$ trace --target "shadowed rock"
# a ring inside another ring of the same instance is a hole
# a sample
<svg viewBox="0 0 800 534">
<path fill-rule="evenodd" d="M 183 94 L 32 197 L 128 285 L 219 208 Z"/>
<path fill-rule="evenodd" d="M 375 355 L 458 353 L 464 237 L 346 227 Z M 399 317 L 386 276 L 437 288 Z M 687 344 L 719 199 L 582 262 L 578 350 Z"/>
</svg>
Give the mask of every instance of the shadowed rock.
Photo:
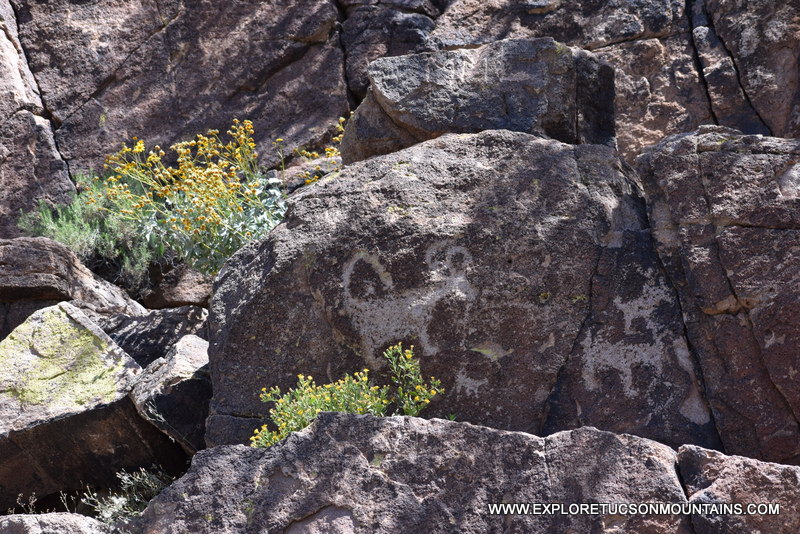
<svg viewBox="0 0 800 534">
<path fill-rule="evenodd" d="M 0 343 L 0 510 L 14 506 L 18 495 L 28 496 L 34 493 L 41 498 L 58 492 L 80 490 L 84 483 L 99 489 L 116 486 L 116 472 L 122 469 L 160 464 L 171 470 L 182 465 L 182 452 L 156 429 L 141 419 L 127 394 L 142 369 L 83 314 L 68 303 L 61 304 L 38 311 Z"/>
<path fill-rule="evenodd" d="M 140 414 L 170 437 L 178 441 L 190 455 L 204 448 L 205 421 L 208 414 L 208 406 L 212 391 L 208 368 L 207 341 L 193 335 L 188 335 L 181 338 L 169 351 L 165 357 L 160 358 L 149 364 L 137 381 L 131 395 Z"/>
<path fill-rule="evenodd" d="M 120 313 L 139 315 L 145 312 L 144 308 L 129 297 L 123 290 L 101 279 L 88 270 L 68 248 L 61 244 L 46 238 L 18 238 L 11 240 L 0 240 L 0 337 L 2 339 L 33 312 L 61 301 L 71 301 L 94 318 Z"/>
<path fill-rule="evenodd" d="M 207 310 L 194 306 L 182 306 L 184 307 L 152 310 L 140 315 L 119 314 L 99 319 L 98 324 L 115 342 L 141 366 L 145 367 L 155 360 L 164 357 L 183 336 L 195 334 L 203 338 L 207 337 L 206 326 Z"/>
</svg>

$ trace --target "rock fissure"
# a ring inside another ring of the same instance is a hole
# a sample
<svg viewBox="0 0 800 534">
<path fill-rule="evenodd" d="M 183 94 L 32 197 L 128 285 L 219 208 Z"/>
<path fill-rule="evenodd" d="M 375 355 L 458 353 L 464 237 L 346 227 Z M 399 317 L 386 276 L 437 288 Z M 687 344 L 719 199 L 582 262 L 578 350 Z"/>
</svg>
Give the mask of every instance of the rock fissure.
<svg viewBox="0 0 800 534">
<path fill-rule="evenodd" d="M 679 313 L 682 331 L 681 335 L 687 347 L 698 383 L 700 390 L 702 400 L 706 407 L 718 439 L 721 444 L 722 442 L 721 435 L 722 429 L 717 420 L 716 413 L 709 400 L 703 368 L 697 349 L 694 345 L 691 340 L 684 310 L 684 304 L 680 296 L 676 282 L 666 267 L 653 242 L 653 252 L 654 258 L 672 293 Z M 652 229 L 653 226 L 649 210 L 647 210 L 648 226 Z M 679 268 L 684 279 L 686 278 L 686 274 L 683 270 L 683 266 L 680 264 Z"/>
<path fill-rule="evenodd" d="M 699 78 L 700 83 L 708 101 L 709 111 L 714 122 L 718 126 L 720 123 L 715 111 L 709 86 L 702 63 L 697 43 L 694 36 L 695 25 L 693 16 L 694 4 L 698 1 L 702 2 L 705 0 L 686 0 L 685 9 L 685 13 L 688 19 L 689 23 L 690 32 L 688 37 L 688 41 L 692 50 L 692 57 L 694 66 Z"/>
<path fill-rule="evenodd" d="M 599 271 L 602 253 L 602 249 L 598 254 L 589 280 L 587 312 L 583 319 L 571 344 L 570 350 L 558 370 L 554 375 L 553 383 L 549 390 L 545 406 L 537 428 L 537 433 L 541 433 L 548 419 L 551 404 L 554 400 L 558 392 L 559 387 L 572 359 L 581 353 L 579 349 L 579 344 L 582 338 L 589 329 L 593 316 L 592 304 L 594 293 L 594 279 Z M 582 427 L 582 422 L 578 414 L 578 422 Z"/>
<path fill-rule="evenodd" d="M 41 111 L 36 114 L 47 120 L 50 127 L 50 132 L 54 147 L 60 159 L 66 166 L 67 174 L 72 182 L 76 183 L 69 169 L 69 162 L 64 156 L 59 146 L 55 133 L 61 123 L 56 118 L 48 106 L 39 81 L 34 71 L 29 67 L 28 53 L 20 38 L 19 45 L 22 57 L 31 73 L 31 76 L 36 86 L 35 90 L 39 98 L 41 106 Z M 21 36 L 21 28 L 19 22 L 19 11 L 16 5 L 13 1 L 8 1 L 13 12 L 14 20 L 17 30 L 17 34 Z"/>
<path fill-rule="evenodd" d="M 155 28 L 137 45 L 131 49 L 112 71 L 109 75 L 105 77 L 97 87 L 81 104 L 59 121 L 58 128 L 65 122 L 81 111 L 93 100 L 95 100 L 104 94 L 118 79 L 118 74 L 121 69 L 125 67 L 131 57 L 151 40 L 164 30 L 184 13 L 180 9 L 170 18 L 164 20 L 157 2 L 156 3 L 157 9 L 161 18 L 161 24 Z"/>
<path fill-rule="evenodd" d="M 732 54 L 721 34 L 715 31 L 712 18 L 709 13 L 708 19 L 709 29 L 714 32 L 726 54 L 731 58 L 731 64 L 736 76 L 738 85 L 746 102 L 758 118 L 770 136 L 774 135 L 772 129 L 753 102 L 746 87 L 742 82 L 742 77 L 736 56 Z"/>
<path fill-rule="evenodd" d="M 348 101 L 351 111 L 354 111 L 361 102 L 361 100 L 353 89 L 353 83 L 347 69 L 349 58 L 349 54 L 344 42 L 343 29 L 343 24 L 347 21 L 348 17 L 346 9 L 342 4 L 342 0 L 330 0 L 334 6 L 337 12 L 338 23 L 335 30 L 337 33 L 337 44 L 342 53 L 342 69 L 347 96 Z"/>
</svg>

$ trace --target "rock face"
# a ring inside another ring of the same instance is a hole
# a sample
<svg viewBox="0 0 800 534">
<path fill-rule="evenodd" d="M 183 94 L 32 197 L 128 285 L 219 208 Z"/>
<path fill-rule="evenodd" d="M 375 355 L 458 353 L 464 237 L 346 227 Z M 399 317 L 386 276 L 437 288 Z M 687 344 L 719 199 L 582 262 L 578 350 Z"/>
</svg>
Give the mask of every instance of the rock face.
<svg viewBox="0 0 800 534">
<path fill-rule="evenodd" d="M 182 338 L 171 348 L 166 357 L 157 359 L 147 367 L 137 381 L 131 395 L 140 414 L 172 438 L 179 442 L 188 453 L 193 454 L 204 447 L 205 421 L 208 415 L 208 406 L 212 392 L 208 366 L 208 342 L 194 335 L 187 335 Z"/>
<path fill-rule="evenodd" d="M 731 0 L 705 0 L 705 8 L 722 45 L 729 53 L 744 94 L 772 135 L 780 137 L 800 137 L 800 52 L 800 0 L 790 0 L 782 2 Z M 701 4 L 703 0 L 695 0 Z"/>
<path fill-rule="evenodd" d="M 79 490 L 82 483 L 101 488 L 114 487 L 115 473 L 121 469 L 156 463 L 172 467 L 182 461 L 180 451 L 154 428 L 140 418 L 127 395 L 141 369 L 79 310 L 67 303 L 37 311 L 0 344 L 0 510 L 14 505 L 18 494 L 45 496 L 61 491 Z"/>
<path fill-rule="evenodd" d="M 207 310 L 194 306 L 148 311 L 142 315 L 119 314 L 99 320 L 99 326 L 129 355 L 141 366 L 145 367 L 159 358 L 165 357 L 175 344 L 184 336 L 196 334 L 203 338 L 207 338 L 206 327 Z"/>
<path fill-rule="evenodd" d="M 597 145 L 571 145 L 511 131 L 488 131 L 473 135 L 447 135 L 395 153 L 360 162 L 294 196 L 286 220 L 267 239 L 246 248 L 231 259 L 218 277 L 211 309 L 212 344 L 209 351 L 215 392 L 206 432 L 208 444 L 243 443 L 250 434 L 268 407 L 257 399 L 261 388 L 277 385 L 284 389 L 294 386 L 297 373 L 310 374 L 323 383 L 362 368 L 386 370 L 381 352 L 398 341 L 415 345 L 425 375 L 442 379 L 448 393 L 430 409 L 433 415 L 456 413 L 459 419 L 500 428 L 539 432 L 596 424 L 677 444 L 698 443 L 711 447 L 719 445 L 683 335 L 677 301 L 657 263 L 646 228 L 645 209 L 629 170 L 622 166 L 611 148 Z"/>
<path fill-rule="evenodd" d="M 0 340 L 36 310 L 50 306 L 60 301 L 71 300 L 78 306 L 94 316 L 122 313 L 137 315 L 145 312 L 143 307 L 131 299 L 119 288 L 97 277 L 86 268 L 69 249 L 57 242 L 44 238 L 19 238 L 11 240 L 0 240 L 0 294 Z"/>
<path fill-rule="evenodd" d="M 582 50 L 567 47 L 550 39 L 500 41 L 475 49 L 436 52 L 378 59 L 369 66 L 370 93 L 347 126 L 341 147 L 343 163 L 349 163 L 394 151 L 448 132 L 471 133 L 492 129 L 505 129 L 548 136 L 566 143 L 589 143 L 614 145 L 613 70 Z"/>
<path fill-rule="evenodd" d="M 27 211 L 35 207 L 40 198 L 55 203 L 66 203 L 75 189 L 67 174 L 67 169 L 56 148 L 50 123 L 46 118 L 36 82 L 31 73 L 19 41 L 16 20 L 11 6 L 7 0 L 0 0 L 0 238 L 16 237 L 21 233 L 15 224 L 20 211 Z"/>
<path fill-rule="evenodd" d="M 687 486 L 689 501 L 693 503 L 738 503 L 744 506 L 751 504 L 770 504 L 779 506 L 779 513 L 763 511 L 752 515 L 696 515 L 692 517 L 694 532 L 699 534 L 768 532 L 778 534 L 790 534 L 800 531 L 800 514 L 796 507 L 800 494 L 800 467 L 773 464 L 736 456 L 727 456 L 715 451 L 711 451 L 692 446 L 680 447 L 679 458 L 681 476 Z"/>
<path fill-rule="evenodd" d="M 666 135 L 691 130 L 704 123 L 715 123 L 737 128 L 749 133 L 770 133 L 783 136 L 797 136 L 800 113 L 797 102 L 800 71 L 797 65 L 800 22 L 796 15 L 800 5 L 797 0 L 777 4 L 766 0 L 755 2 L 736 0 L 645 0 L 633 2 L 581 2 L 577 0 L 559 0 L 536 2 L 454 0 L 436 21 L 436 27 L 426 38 L 430 46 L 453 48 L 478 45 L 504 38 L 552 37 L 560 41 L 592 50 L 616 67 L 616 97 L 618 141 L 622 154 L 631 162 L 642 147 L 655 143 Z"/>
<path fill-rule="evenodd" d="M 212 127 L 224 130 L 234 116 L 253 119 L 260 151 L 268 162 L 278 160 L 269 142 L 283 136 L 290 147 L 320 141 L 339 117 L 348 111 L 343 55 L 335 27 L 339 15 L 332 1 L 316 0 L 291 8 L 291 3 L 276 0 L 255 4 L 245 1 L 159 2 L 147 1 L 133 5 L 125 1 L 77 3 L 67 0 L 46 3 L 13 0 L 22 42 L 32 72 L 38 82 L 44 102 L 58 127 L 54 136 L 72 171 L 101 168 L 103 156 L 117 150 L 121 141 L 135 135 L 165 146 Z"/>
<path fill-rule="evenodd" d="M 680 503 L 687 501 L 676 472 L 674 451 L 660 444 L 631 436 L 618 436 L 588 428 L 561 433 L 545 438 L 440 420 L 321 414 L 312 426 L 268 450 L 234 446 L 204 450 L 196 456 L 189 472 L 151 502 L 143 516 L 131 530 L 135 533 L 300 532 L 373 533 L 420 532 L 499 533 L 599 532 L 612 526 L 619 532 L 686 534 L 692 532 L 688 516 L 494 515 L 487 512 L 489 503 L 665 502 Z"/>
<path fill-rule="evenodd" d="M 35 515 L 13 515 L 0 518 L 0 532 L 7 534 L 111 534 L 109 527 L 89 517 L 77 514 L 63 513 L 50 513 Z"/>
<path fill-rule="evenodd" d="M 799 295 L 796 280 L 800 259 L 794 254 L 800 238 L 800 142 L 759 136 L 745 136 L 733 130 L 708 127 L 692 134 L 671 137 L 639 158 L 639 167 L 647 192 L 658 251 L 669 274 L 680 295 L 688 336 L 699 358 L 705 379 L 706 391 L 726 451 L 772 461 L 795 463 L 800 461 L 800 395 L 794 378 L 800 367 L 800 360 L 796 348 L 800 342 L 800 325 L 795 319 Z"/>
</svg>

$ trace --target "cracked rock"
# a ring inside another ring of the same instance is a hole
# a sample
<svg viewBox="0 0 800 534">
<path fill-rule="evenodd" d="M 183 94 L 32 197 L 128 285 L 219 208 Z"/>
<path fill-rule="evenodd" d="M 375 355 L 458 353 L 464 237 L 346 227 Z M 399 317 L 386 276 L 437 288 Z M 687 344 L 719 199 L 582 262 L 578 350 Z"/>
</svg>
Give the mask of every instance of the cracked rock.
<svg viewBox="0 0 800 534">
<path fill-rule="evenodd" d="M 800 36 L 800 0 L 786 0 L 779 2 L 768 0 L 705 0 L 705 6 L 717 35 L 733 60 L 740 84 L 756 112 L 769 129 L 771 134 L 778 137 L 800 137 Z"/>
<path fill-rule="evenodd" d="M 238 532 L 333 532 L 341 534 L 375 534 L 405 532 L 461 533 L 530 533 L 619 531 L 643 534 L 692 534 L 689 517 L 677 515 L 648 516 L 594 515 L 489 515 L 488 503 L 687 502 L 676 471 L 674 450 L 649 440 L 584 428 L 542 438 L 522 433 L 507 432 L 455 422 L 403 417 L 378 417 L 321 413 L 309 428 L 266 450 L 230 445 L 199 452 L 188 473 L 154 499 L 131 528 L 133 534 L 156 533 L 160 534 Z"/>
<path fill-rule="evenodd" d="M 36 83 L 30 70 L 17 33 L 17 21 L 8 0 L 0 0 L 0 237 L 15 237 L 21 235 L 21 231 L 15 224 L 21 211 L 26 212 L 36 207 L 41 199 L 55 204 L 68 202 L 75 190 L 54 141 L 51 123 L 42 116 L 43 108 Z"/>
<path fill-rule="evenodd" d="M 646 191 L 657 249 L 668 273 L 679 292 L 689 339 L 697 354 L 706 385 L 706 393 L 726 452 L 771 461 L 793 463 L 800 461 L 800 397 L 795 376 L 800 372 L 798 305 L 800 298 L 796 281 L 800 260 L 796 253 L 800 245 L 800 153 L 799 141 L 749 135 L 721 127 L 706 127 L 694 133 L 673 136 L 644 153 L 637 161 Z"/>
</svg>

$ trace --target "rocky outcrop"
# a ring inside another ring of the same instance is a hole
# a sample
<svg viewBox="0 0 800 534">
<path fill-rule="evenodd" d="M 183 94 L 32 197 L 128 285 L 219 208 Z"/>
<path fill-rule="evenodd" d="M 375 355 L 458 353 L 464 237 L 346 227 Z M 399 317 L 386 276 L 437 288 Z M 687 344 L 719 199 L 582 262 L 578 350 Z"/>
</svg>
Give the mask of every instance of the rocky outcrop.
<svg viewBox="0 0 800 534">
<path fill-rule="evenodd" d="M 208 366 L 208 342 L 194 335 L 188 335 L 181 338 L 170 350 L 165 358 L 160 358 L 149 364 L 138 379 L 131 396 L 140 414 L 166 434 L 180 443 L 188 453 L 193 454 L 204 447 L 205 421 L 208 415 L 208 407 L 212 392 Z"/>
<path fill-rule="evenodd" d="M 589 428 L 555 434 L 545 438 L 446 421 L 399 417 L 383 418 L 337 414 L 321 414 L 311 427 L 266 450 L 235 446 L 219 447 L 198 453 L 188 473 L 154 499 L 131 531 L 137 533 L 300 532 L 377 533 L 416 532 L 500 533 L 598 532 L 613 527 L 618 532 L 691 534 L 690 517 L 678 515 L 648 516 L 607 514 L 593 515 L 494 515 L 488 509 L 490 503 L 632 503 L 647 502 L 686 503 L 686 498 L 676 471 L 674 450 L 660 444 L 631 436 L 619 436 Z"/>
<path fill-rule="evenodd" d="M 73 171 L 91 169 L 102 170 L 103 156 L 117 150 L 121 141 L 135 135 L 165 146 L 213 127 L 224 131 L 232 117 L 253 119 L 260 153 L 266 162 L 278 161 L 270 141 L 282 136 L 290 147 L 321 141 L 331 130 L 331 125 L 348 110 L 343 56 L 336 27 L 338 13 L 332 1 L 316 0 L 289 8 L 285 2 L 189 2 L 144 2 L 133 6 L 127 1 L 77 3 L 67 0 L 44 3 L 12 0 L 18 18 L 20 39 L 46 105 L 57 127 L 55 135 L 61 152 Z"/>
<path fill-rule="evenodd" d="M 663 136 L 693 129 L 704 123 L 715 123 L 738 128 L 748 133 L 770 133 L 790 137 L 798 137 L 800 70 L 797 65 L 799 23 L 795 14 L 800 8 L 797 0 L 776 4 L 765 0 L 755 3 L 738 0 L 652 1 L 611 3 L 605 2 L 588 3 L 569 0 L 518 3 L 513 1 L 483 2 L 476 0 L 455 0 L 436 21 L 437 27 L 427 38 L 438 46 L 452 48 L 477 45 L 503 38 L 550 36 L 560 41 L 592 50 L 618 68 L 616 77 L 617 95 L 616 99 L 618 140 L 621 151 L 630 162 L 641 148 L 659 141 Z"/>
<path fill-rule="evenodd" d="M 36 207 L 40 199 L 55 203 L 67 202 L 75 190 L 54 141 L 52 128 L 42 104 L 36 82 L 29 69 L 26 57 L 19 41 L 16 19 L 8 0 L 1 0 L 0 5 L 0 238 L 15 237 L 22 234 L 15 224 L 20 211 L 26 212 Z"/>
<path fill-rule="evenodd" d="M 44 238 L 19 238 L 11 240 L 0 240 L 0 328 L 0 340 L 7 335 L 33 312 L 61 301 L 70 301 L 94 317 L 122 313 L 137 315 L 145 313 L 144 308 L 127 296 L 123 290 L 101 279 L 88 270 L 69 249 L 57 242 Z"/>
<path fill-rule="evenodd" d="M 111 529 L 106 525 L 86 516 L 68 513 L 49 513 L 36 515 L 13 515 L 5 517 L 0 517 L 0 532 L 7 534 L 111 534 Z"/>
<path fill-rule="evenodd" d="M 394 151 L 450 132 L 471 133 L 494 129 L 504 129 L 548 136 L 566 143 L 593 143 L 614 146 L 613 70 L 582 50 L 567 47 L 550 39 L 504 40 L 475 49 L 437 52 L 378 59 L 369 68 L 370 93 L 348 124 L 342 140 L 342 159 L 345 164 Z"/>
<path fill-rule="evenodd" d="M 618 142 L 621 153 L 631 162 L 642 147 L 657 142 L 666 134 L 689 130 L 700 124 L 714 122 L 710 104 L 696 62 L 684 0 L 664 0 L 629 2 L 582 2 L 578 0 L 556 0 L 519 3 L 513 0 L 489 2 L 478 0 L 454 0 L 437 20 L 437 27 L 430 36 L 439 46 L 450 48 L 468 47 L 506 38 L 551 37 L 566 44 L 586 48 L 616 67 L 616 101 Z"/>
<path fill-rule="evenodd" d="M 800 531 L 800 513 L 796 507 L 800 494 L 800 467 L 773 464 L 737 456 L 730 456 L 692 446 L 680 447 L 678 455 L 681 477 L 686 486 L 689 502 L 703 504 L 741 504 L 744 513 L 695 515 L 691 518 L 695 534 L 739 533 L 746 534 L 757 532 L 780 534 L 790 534 Z M 751 512 L 747 509 L 747 505 L 762 505 Z"/>
<path fill-rule="evenodd" d="M 267 450 L 232 445 L 199 452 L 187 474 L 153 500 L 131 531 L 136 534 L 244 532 L 335 532 L 345 534 L 411 532 L 482 533 L 518 532 L 547 534 L 555 532 L 602 532 L 715 534 L 794 533 L 800 525 L 800 516 L 795 506 L 800 494 L 800 468 L 763 462 L 691 446 L 682 447 L 679 453 L 659 443 L 627 435 L 616 435 L 588 427 L 541 437 L 454 422 L 402 417 L 383 418 L 322 413 L 311 426 Z M 656 514 L 604 509 L 589 513 L 568 513 L 568 507 L 595 503 L 661 503 L 671 511 Z M 565 511 L 491 513 L 490 504 L 519 503 L 525 506 L 563 504 Z M 779 505 L 780 513 L 750 513 L 747 506 L 768 503 Z M 711 505 L 741 506 L 742 513 L 725 513 Z M 690 503 L 700 509 L 683 508 Z"/>
<path fill-rule="evenodd" d="M 182 452 L 155 428 L 141 419 L 127 395 L 141 369 L 80 311 L 66 302 L 38 311 L 0 343 L 0 510 L 14 506 L 18 495 L 28 496 L 34 493 L 41 498 L 58 492 L 79 490 L 85 484 L 98 488 L 108 488 L 116 485 L 115 473 L 121 469 L 159 464 L 175 469 L 182 464 Z"/>
<path fill-rule="evenodd" d="M 194 306 L 182 306 L 184 307 L 153 310 L 141 315 L 118 314 L 113 316 L 98 319 L 98 323 L 107 334 L 128 354 L 141 366 L 145 367 L 159 358 L 165 357 L 175 344 L 186 335 L 196 335 L 207 338 L 206 327 L 207 310 Z"/>
<path fill-rule="evenodd" d="M 800 396 L 794 376 L 800 369 L 800 360 L 796 348 L 800 342 L 800 324 L 795 319 L 799 295 L 795 277 L 800 263 L 795 251 L 800 239 L 800 164 L 800 142 L 759 136 L 745 136 L 729 128 L 709 127 L 692 134 L 672 136 L 640 157 L 639 168 L 645 185 L 657 247 L 670 278 L 680 295 L 688 336 L 699 359 L 705 381 L 706 393 L 726 451 L 772 461 L 796 463 L 800 460 Z"/>
<path fill-rule="evenodd" d="M 207 428 L 208 445 L 246 441 L 266 408 L 257 396 L 262 387 L 292 387 L 299 372 L 327 382 L 366 366 L 378 372 L 387 369 L 380 353 L 398 340 L 415 345 L 425 375 L 442 379 L 448 393 L 430 408 L 433 415 L 456 413 L 459 419 L 500 428 L 540 432 L 592 424 L 651 437 L 673 444 L 698 443 L 713 447 L 719 444 L 685 340 L 676 299 L 659 267 L 646 226 L 646 212 L 631 172 L 620 163 L 612 148 L 596 145 L 570 145 L 521 133 L 489 130 L 480 134 L 446 135 L 404 150 L 345 167 L 341 173 L 294 195 L 285 221 L 264 240 L 247 247 L 231 259 L 218 277 L 211 308 L 211 365 L 215 392 Z"/>
</svg>

